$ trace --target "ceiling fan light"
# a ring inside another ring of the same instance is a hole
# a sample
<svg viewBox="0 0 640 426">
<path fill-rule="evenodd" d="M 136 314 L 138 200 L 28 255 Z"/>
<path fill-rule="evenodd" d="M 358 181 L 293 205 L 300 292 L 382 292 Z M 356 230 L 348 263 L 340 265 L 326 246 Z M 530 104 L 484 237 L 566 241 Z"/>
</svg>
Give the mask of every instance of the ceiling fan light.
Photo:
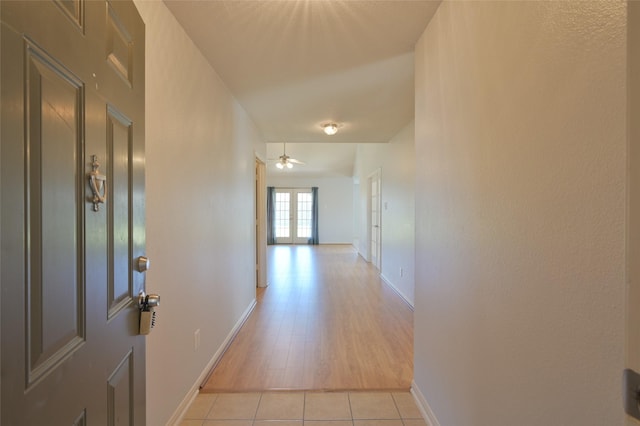
<svg viewBox="0 0 640 426">
<path fill-rule="evenodd" d="M 323 129 L 324 133 L 331 136 L 336 134 L 338 130 L 338 128 L 337 124 L 333 123 L 330 123 L 323 125 Z"/>
<path fill-rule="evenodd" d="M 283 165 L 281 162 L 277 162 L 279 163 L 276 163 L 276 167 L 279 169 L 283 169 L 284 166 Z"/>
<path fill-rule="evenodd" d="M 286 165 L 287 168 L 291 169 L 293 166 L 294 165 L 290 162 L 287 162 Z"/>
</svg>

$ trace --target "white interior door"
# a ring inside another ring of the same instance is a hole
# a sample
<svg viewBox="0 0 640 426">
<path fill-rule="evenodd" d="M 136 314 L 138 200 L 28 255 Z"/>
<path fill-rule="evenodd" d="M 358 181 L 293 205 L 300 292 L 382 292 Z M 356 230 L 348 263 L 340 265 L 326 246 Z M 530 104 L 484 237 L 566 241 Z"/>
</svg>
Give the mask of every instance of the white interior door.
<svg viewBox="0 0 640 426">
<path fill-rule="evenodd" d="M 2 41 L 1 56 L 1 208 L 2 368 L 2 425 L 145 425 L 145 339 L 138 334 L 139 314 L 137 303 L 138 291 L 144 288 L 144 275 L 134 269 L 135 260 L 145 250 L 144 171 L 144 25 L 132 1 L 66 1 L 1 2 Z M 101 187 L 107 201 L 94 209 L 93 195 L 88 185 L 94 154 L 100 164 L 98 173 L 106 175 L 107 186 Z"/>
<path fill-rule="evenodd" d="M 275 188 L 276 198 L 274 211 L 275 217 L 275 223 L 274 230 L 277 244 L 308 244 L 312 230 L 312 217 L 313 203 L 311 189 L 289 189 Z"/>
<path fill-rule="evenodd" d="M 369 177 L 369 193 L 370 197 L 369 204 L 369 222 L 370 226 L 369 235 L 369 246 L 370 262 L 378 269 L 380 269 L 381 225 L 381 207 L 380 184 L 380 171 L 378 170 Z"/>
</svg>

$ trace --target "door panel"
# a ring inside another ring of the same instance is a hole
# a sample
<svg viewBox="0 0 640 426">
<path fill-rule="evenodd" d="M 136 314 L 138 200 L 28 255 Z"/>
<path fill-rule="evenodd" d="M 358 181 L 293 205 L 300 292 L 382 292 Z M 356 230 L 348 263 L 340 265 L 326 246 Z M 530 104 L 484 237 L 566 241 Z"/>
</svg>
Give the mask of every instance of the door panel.
<svg viewBox="0 0 640 426">
<path fill-rule="evenodd" d="M 106 41 L 107 61 L 117 75 L 122 78 L 126 85 L 130 87 L 133 85 L 133 48 L 134 44 L 131 36 L 133 28 L 130 20 L 126 20 L 126 16 L 118 13 L 116 4 L 108 3 L 107 24 L 107 34 Z"/>
<path fill-rule="evenodd" d="M 144 284 L 144 275 L 133 270 L 134 260 L 144 252 L 144 26 L 131 1 L 54 1 L 0 2 L 1 32 L 1 123 L 0 154 L 1 283 L 2 293 L 1 305 L 2 425 L 66 425 L 145 424 L 144 337 L 137 335 L 139 314 L 135 301 Z M 107 174 L 107 202 L 94 211 L 87 176 L 92 169 L 92 155 L 97 155 L 101 173 Z M 125 78 L 107 57 L 118 58 L 127 71 Z M 117 25 L 117 40 L 108 40 L 108 25 Z"/>
<path fill-rule="evenodd" d="M 133 355 L 130 351 L 112 373 L 108 380 L 108 418 L 107 425 L 134 424 L 133 411 L 133 400 L 134 388 L 132 379 Z"/>
<path fill-rule="evenodd" d="M 82 157 L 81 147 L 83 127 L 82 85 L 79 80 L 45 53 L 26 41 L 27 71 L 26 99 L 28 99 L 26 112 L 28 135 L 25 141 L 27 180 L 25 187 L 28 198 L 28 207 L 24 221 L 28 240 L 27 253 L 27 297 L 25 309 L 28 314 L 27 328 L 28 386 L 33 384 L 77 349 L 84 342 L 84 283 L 83 268 L 84 262 L 82 210 L 82 186 L 76 177 L 83 174 L 82 167 L 78 160 Z"/>
<path fill-rule="evenodd" d="M 107 148 L 109 163 L 108 174 L 111 178 L 111 184 L 108 191 L 108 198 L 110 202 L 108 206 L 108 235 L 109 271 L 113 272 L 108 276 L 109 318 L 111 318 L 132 301 L 134 291 L 133 286 L 133 272 L 130 267 L 132 258 L 133 260 L 131 230 L 129 226 L 129 219 L 131 207 L 129 186 L 131 161 L 130 156 L 133 144 L 132 135 L 132 122 L 113 107 L 109 106 L 107 110 Z"/>
</svg>

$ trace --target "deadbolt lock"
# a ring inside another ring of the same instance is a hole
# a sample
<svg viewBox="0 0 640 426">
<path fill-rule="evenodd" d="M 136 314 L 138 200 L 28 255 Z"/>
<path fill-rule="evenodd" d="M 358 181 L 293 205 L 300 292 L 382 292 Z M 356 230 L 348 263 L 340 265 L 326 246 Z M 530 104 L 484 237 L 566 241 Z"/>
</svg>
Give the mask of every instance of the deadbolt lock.
<svg viewBox="0 0 640 426">
<path fill-rule="evenodd" d="M 137 258 L 137 266 L 138 272 L 144 272 L 148 270 L 150 266 L 150 261 L 147 257 L 143 256 L 141 256 Z"/>
</svg>

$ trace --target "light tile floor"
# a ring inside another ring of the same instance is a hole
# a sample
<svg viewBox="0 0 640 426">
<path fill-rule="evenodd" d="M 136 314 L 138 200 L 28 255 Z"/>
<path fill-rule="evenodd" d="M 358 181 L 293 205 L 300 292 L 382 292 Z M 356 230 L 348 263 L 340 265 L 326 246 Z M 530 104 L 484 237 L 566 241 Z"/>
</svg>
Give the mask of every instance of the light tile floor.
<svg viewBox="0 0 640 426">
<path fill-rule="evenodd" d="M 199 394 L 189 408 L 179 426 L 426 426 L 410 392 L 310 392 L 223 393 L 215 394 Z"/>
</svg>

